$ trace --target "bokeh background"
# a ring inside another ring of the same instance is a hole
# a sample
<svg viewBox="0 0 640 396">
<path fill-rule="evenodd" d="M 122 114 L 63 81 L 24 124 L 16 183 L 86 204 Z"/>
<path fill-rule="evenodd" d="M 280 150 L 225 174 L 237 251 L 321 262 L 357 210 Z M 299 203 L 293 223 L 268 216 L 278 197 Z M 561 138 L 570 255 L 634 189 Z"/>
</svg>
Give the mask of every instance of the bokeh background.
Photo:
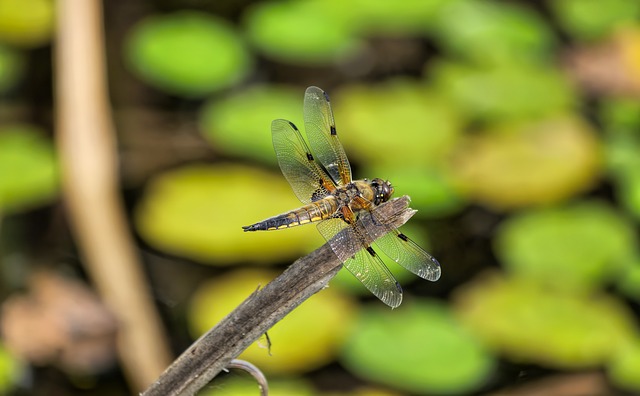
<svg viewBox="0 0 640 396">
<path fill-rule="evenodd" d="M 270 331 L 271 349 L 264 339 L 241 355 L 262 369 L 271 382 L 272 395 L 442 395 L 446 394 L 557 395 L 640 394 L 640 258 L 638 228 L 640 217 L 640 1 L 554 0 L 543 1 L 447 0 L 366 1 L 362 0 L 233 1 L 115 0 L 104 3 L 106 64 L 117 139 L 121 196 L 134 240 L 173 352 L 178 354 L 256 289 L 278 275 L 294 260 L 324 243 L 314 226 L 269 233 L 243 233 L 240 227 L 299 205 L 277 166 L 270 135 L 270 120 L 283 117 L 301 126 L 304 88 L 319 85 L 331 95 L 337 126 L 356 177 L 391 179 L 398 195 L 410 195 L 417 215 L 402 229 L 441 261 L 443 276 L 437 283 L 426 282 L 388 263 L 406 291 L 402 307 L 391 311 L 344 272 Z M 112 343 L 119 326 L 95 289 L 69 222 L 56 147 L 53 52 L 55 47 L 56 2 L 52 0 L 0 0 L 0 296 L 3 300 L 0 351 L 0 394 L 132 394 Z M 216 380 L 201 394 L 257 395 L 256 384 L 235 371 Z"/>
</svg>

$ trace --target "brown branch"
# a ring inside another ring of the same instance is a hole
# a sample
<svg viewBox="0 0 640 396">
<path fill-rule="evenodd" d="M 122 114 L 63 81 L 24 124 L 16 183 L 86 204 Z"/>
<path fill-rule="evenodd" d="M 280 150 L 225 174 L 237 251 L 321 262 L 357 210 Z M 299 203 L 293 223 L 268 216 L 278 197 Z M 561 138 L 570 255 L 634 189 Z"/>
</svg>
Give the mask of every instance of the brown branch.
<svg viewBox="0 0 640 396">
<path fill-rule="evenodd" d="M 119 353 L 125 371 L 134 389 L 143 389 L 150 384 L 171 360 L 161 321 L 157 314 L 127 226 L 118 186 L 116 145 L 106 85 L 101 5 L 99 0 L 58 0 L 57 5 L 57 41 L 55 47 L 56 87 L 56 134 L 63 180 L 64 197 L 72 229 L 88 271 L 106 303 L 118 319 L 119 329 L 117 341 Z"/>
<path fill-rule="evenodd" d="M 144 392 L 142 396 L 179 395 L 193 395 L 207 384 L 236 357 L 270 328 L 309 297 L 324 288 L 341 267 L 341 263 L 327 243 L 315 251 L 295 262 L 277 278 L 251 295 L 232 312 L 194 343 L 175 361 L 165 371 L 158 380 Z M 403 225 L 416 212 L 408 208 L 409 198 L 405 196 L 380 205 L 380 212 L 395 228 Z M 382 235 L 376 235 L 372 238 L 377 238 Z"/>
</svg>

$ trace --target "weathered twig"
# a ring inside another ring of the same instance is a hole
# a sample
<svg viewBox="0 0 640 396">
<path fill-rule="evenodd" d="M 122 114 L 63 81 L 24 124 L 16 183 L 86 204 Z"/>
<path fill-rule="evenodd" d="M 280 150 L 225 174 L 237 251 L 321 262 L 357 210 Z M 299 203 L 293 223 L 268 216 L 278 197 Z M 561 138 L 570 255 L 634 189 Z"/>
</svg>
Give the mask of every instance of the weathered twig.
<svg viewBox="0 0 640 396">
<path fill-rule="evenodd" d="M 64 198 L 75 239 L 83 256 L 86 268 L 104 300 L 117 318 L 119 325 L 117 344 L 123 367 L 133 389 L 142 390 L 153 381 L 171 359 L 161 320 L 158 315 L 127 224 L 119 191 L 118 181 L 116 144 L 107 91 L 101 2 L 97 0 L 61 0 L 57 3 L 57 30 L 55 50 L 56 88 L 56 133 L 63 180 Z"/>
<path fill-rule="evenodd" d="M 176 360 L 169 366 L 156 382 L 144 392 L 142 396 L 174 395 L 193 395 L 202 388 L 237 356 L 276 323 L 312 295 L 324 288 L 342 265 L 329 246 L 327 243 L 315 251 L 295 262 L 277 278 L 252 294 L 239 306 L 193 344 Z M 416 212 L 408 208 L 409 198 L 405 196 L 380 205 L 380 213 L 386 218 L 390 219 L 390 224 L 396 227 L 403 225 Z M 382 235 L 373 235 L 376 239 Z"/>
</svg>

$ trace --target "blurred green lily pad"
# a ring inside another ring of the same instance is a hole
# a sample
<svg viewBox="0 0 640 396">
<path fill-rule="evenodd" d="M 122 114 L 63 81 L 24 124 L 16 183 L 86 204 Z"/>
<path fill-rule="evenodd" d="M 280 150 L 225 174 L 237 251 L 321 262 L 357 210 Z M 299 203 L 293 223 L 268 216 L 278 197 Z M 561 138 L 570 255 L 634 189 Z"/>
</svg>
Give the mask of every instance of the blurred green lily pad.
<svg viewBox="0 0 640 396">
<path fill-rule="evenodd" d="M 50 41 L 54 25 L 54 5 L 52 0 L 0 0 L 0 41 L 14 46 L 30 48 L 44 45 Z"/>
<path fill-rule="evenodd" d="M 635 258 L 629 259 L 630 263 L 625 269 L 624 273 L 620 276 L 618 284 L 618 289 L 627 296 L 637 301 L 640 301 L 640 255 L 636 255 Z"/>
<path fill-rule="evenodd" d="M 555 40 L 553 35 L 545 21 L 531 9 L 523 5 L 503 2 L 475 1 L 451 1 L 440 10 L 433 27 L 439 43 L 448 51 L 459 57 L 481 63 L 493 63 L 536 62 L 549 58 Z"/>
<path fill-rule="evenodd" d="M 48 203 L 56 197 L 58 191 L 59 177 L 54 148 L 41 129 L 26 124 L 0 127 L 0 181 L 0 212 L 12 212 L 30 209 L 36 206 Z"/>
<path fill-rule="evenodd" d="M 276 157 L 273 148 L 271 134 L 271 123 L 274 119 L 281 118 L 289 120 L 303 130 L 303 90 L 289 87 L 263 86 L 257 86 L 222 99 L 209 101 L 202 109 L 200 116 L 200 127 L 207 138 L 215 148 L 234 155 L 258 158 L 268 163 L 277 164 Z"/>
<path fill-rule="evenodd" d="M 585 295 L 549 289 L 532 280 L 524 278 L 506 278 L 497 274 L 483 276 L 459 290 L 455 305 L 458 315 L 465 324 L 489 346 L 517 362 L 538 364 L 547 367 L 563 369 L 579 369 L 601 367 L 626 347 L 635 336 L 635 326 L 632 315 L 619 300 L 603 295 Z"/>
<path fill-rule="evenodd" d="M 361 35 L 392 36 L 423 35 L 432 24 L 438 12 L 448 0 L 407 0 L 399 2 L 391 2 L 383 0 L 351 0 L 347 2 L 343 0 L 336 0 L 332 1 L 320 0 L 333 9 L 337 17 L 348 18 L 353 30 Z"/>
<path fill-rule="evenodd" d="M 577 96 L 571 84 L 559 70 L 539 65 L 521 63 L 503 64 L 482 67 L 448 62 L 438 62 L 428 70 L 435 88 L 439 92 L 471 117 L 483 120 L 497 120 L 527 118 L 537 118 L 571 109 L 577 101 Z"/>
<path fill-rule="evenodd" d="M 617 28 L 626 24 L 637 22 L 640 17 L 640 2 L 624 0 L 609 0 L 605 2 L 598 0 L 556 0 L 548 2 L 557 19 L 567 32 L 576 38 L 587 40 L 593 40 L 600 39 L 610 34 Z"/>
<path fill-rule="evenodd" d="M 215 165 L 193 165 L 162 174 L 151 182 L 142 200 L 136 209 L 135 217 L 138 230 L 147 241 L 160 249 L 211 264 L 226 265 L 243 261 L 268 264 L 292 259 L 309 251 L 323 243 L 322 238 L 313 226 L 299 227 L 277 231 L 244 233 L 241 227 L 301 206 L 283 177 L 277 174 L 243 166 L 219 164 Z"/>
<path fill-rule="evenodd" d="M 350 370 L 362 377 L 413 393 L 424 394 L 465 394 L 478 389 L 487 380 L 493 369 L 495 363 L 493 359 L 468 331 L 462 327 L 445 306 L 431 301 L 406 304 L 395 310 L 373 308 L 363 312 L 345 348 L 342 361 Z"/>
<path fill-rule="evenodd" d="M 640 377 L 638 374 L 640 371 L 640 341 L 637 340 L 626 348 L 625 348 L 612 360 L 608 367 L 608 374 L 614 384 L 628 391 L 637 393 L 640 392 Z"/>
<path fill-rule="evenodd" d="M 605 143 L 606 145 L 606 152 L 607 164 L 613 178 L 617 196 L 622 205 L 637 218 L 640 219 L 640 157 L 638 154 L 640 151 L 640 135 L 635 135 L 636 129 L 630 126 L 620 126 L 617 133 L 607 136 Z"/>
<path fill-rule="evenodd" d="M 599 117 L 602 121 L 603 127 L 608 134 L 615 135 L 633 135 L 640 136 L 640 101 L 630 98 L 607 98 L 601 102 L 601 106 L 598 112 Z"/>
<path fill-rule="evenodd" d="M 461 144 L 451 163 L 453 175 L 457 178 L 459 186 L 468 197 L 496 209 L 507 209 L 558 202 L 586 189 L 595 184 L 599 176 L 602 160 L 600 146 L 595 134 L 587 124 L 581 120 L 570 116 L 565 116 L 528 123 L 505 125 L 483 134 L 469 136 L 464 144 Z"/>
<path fill-rule="evenodd" d="M 454 213 L 462 209 L 467 201 L 458 190 L 455 180 L 448 170 L 437 167 L 408 166 L 400 159 L 396 164 L 390 164 L 383 166 L 374 166 L 365 168 L 362 175 L 370 178 L 379 177 L 390 181 L 394 187 L 396 196 L 409 195 L 411 199 L 411 206 L 418 211 L 416 217 L 443 217 Z"/>
<path fill-rule="evenodd" d="M 404 166 L 432 164 L 441 162 L 455 144 L 461 133 L 461 121 L 456 111 L 446 102 L 427 93 L 425 89 L 415 82 L 404 80 L 394 80 L 374 86 L 364 85 L 356 85 L 347 87 L 333 95 L 337 130 L 349 156 L 366 164 L 380 166 L 400 163 Z"/>
<path fill-rule="evenodd" d="M 351 300 L 334 289 L 328 288 L 311 297 L 268 331 L 271 347 L 268 351 L 266 340 L 255 342 L 238 357 L 250 361 L 266 373 L 283 374 L 304 373 L 320 367 L 334 360 L 350 329 L 355 315 L 355 306 Z M 199 287 L 194 296 L 189 309 L 189 322 L 194 336 L 198 336 L 211 328 L 223 318 L 259 287 L 265 285 L 275 277 L 276 273 L 259 270 L 243 270 L 233 272 L 205 283 Z"/>
<path fill-rule="evenodd" d="M 236 31 L 225 21 L 208 14 L 192 11 L 183 11 L 172 14 L 151 16 L 138 23 L 129 34 L 125 47 L 125 54 L 129 65 L 134 72 L 148 83 L 167 92 L 188 97 L 199 97 L 236 84 L 248 74 L 252 66 L 252 59 Z"/>
<path fill-rule="evenodd" d="M 20 381 L 23 374 L 23 365 L 0 344 L 0 393 L 5 394 L 11 394 L 11 390 L 15 388 Z"/>
<path fill-rule="evenodd" d="M 256 3 L 245 14 L 245 23 L 247 34 L 251 42 L 263 52 L 274 59 L 289 63 L 308 65 L 331 64 L 353 55 L 358 49 L 360 45 L 359 40 L 353 35 L 347 18 L 341 18 L 322 1 L 283 1 Z"/>
<path fill-rule="evenodd" d="M 260 393 L 256 380 L 245 373 L 232 369 L 229 374 L 222 378 L 216 377 L 210 385 L 198 393 L 198 396 L 255 396 Z M 318 394 L 311 384 L 301 379 L 278 379 L 274 380 L 268 377 L 269 396 L 317 396 Z"/>
<path fill-rule="evenodd" d="M 562 290 L 590 290 L 596 288 L 609 281 L 627 267 L 635 253 L 637 241 L 632 226 L 611 208 L 600 202 L 582 202 L 563 208 L 539 209 L 508 219 L 498 231 L 495 242 L 496 254 L 505 267 L 513 274 L 523 278 Z"/>
<path fill-rule="evenodd" d="M 21 78 L 24 71 L 24 60 L 22 55 L 6 46 L 0 45 L 0 94 L 14 87 Z"/>
</svg>

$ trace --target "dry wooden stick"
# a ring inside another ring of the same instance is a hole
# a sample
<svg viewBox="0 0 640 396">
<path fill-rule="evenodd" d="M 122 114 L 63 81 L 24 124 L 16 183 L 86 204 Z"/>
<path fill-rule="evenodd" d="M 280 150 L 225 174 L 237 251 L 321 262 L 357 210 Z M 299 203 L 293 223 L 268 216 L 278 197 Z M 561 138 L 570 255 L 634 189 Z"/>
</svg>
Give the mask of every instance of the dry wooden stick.
<svg viewBox="0 0 640 396">
<path fill-rule="evenodd" d="M 58 0 L 57 5 L 57 35 L 55 48 L 56 88 L 56 133 L 63 180 L 64 197 L 73 231 L 91 278 L 119 322 L 118 351 L 126 374 L 133 389 L 142 390 L 157 377 L 171 360 L 162 324 L 157 313 L 127 225 L 118 185 L 116 141 L 107 94 L 102 24 L 102 7 L 99 0 Z"/>
<path fill-rule="evenodd" d="M 185 395 L 193 395 L 206 385 L 236 357 L 270 328 L 309 297 L 324 288 L 341 267 L 341 263 L 327 243 L 315 251 L 295 262 L 277 278 L 252 294 L 232 312 L 190 346 L 182 355 L 169 366 L 156 382 L 151 385 L 142 395 L 146 396 Z M 395 227 L 401 227 L 416 211 L 408 208 L 409 198 L 405 196 L 379 206 L 383 218 L 390 219 L 389 224 Z M 374 239 L 379 239 L 380 235 L 370 235 Z"/>
</svg>

